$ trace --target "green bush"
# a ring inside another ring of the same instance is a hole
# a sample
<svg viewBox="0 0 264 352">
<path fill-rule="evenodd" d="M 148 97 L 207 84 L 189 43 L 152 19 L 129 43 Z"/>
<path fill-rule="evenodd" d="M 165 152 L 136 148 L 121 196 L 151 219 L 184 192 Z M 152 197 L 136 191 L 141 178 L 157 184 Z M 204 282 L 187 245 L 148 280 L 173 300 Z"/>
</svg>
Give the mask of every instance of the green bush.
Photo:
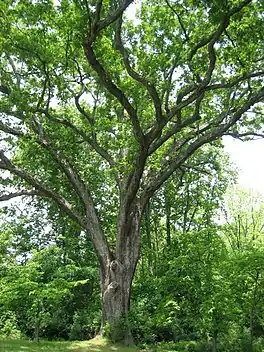
<svg viewBox="0 0 264 352">
<path fill-rule="evenodd" d="M 112 342 L 115 343 L 119 342 L 124 340 L 126 336 L 125 336 L 128 329 L 129 327 L 130 329 L 130 322 L 126 316 L 123 316 L 119 318 L 114 325 L 110 326 L 109 324 L 106 324 L 104 328 L 104 336 Z"/>
<path fill-rule="evenodd" d="M 22 336 L 22 334 L 17 325 L 17 322 L 15 313 L 11 311 L 6 311 L 0 318 L 0 338 L 3 339 L 7 338 L 10 339 L 20 339 Z"/>
<path fill-rule="evenodd" d="M 69 335 L 69 339 L 72 340 L 86 340 L 90 339 L 94 337 L 98 331 L 100 316 L 96 316 L 95 314 L 92 315 L 87 312 L 81 311 L 77 312 L 75 312 L 73 318 L 73 322 L 70 329 Z"/>
<path fill-rule="evenodd" d="M 254 342 L 253 347 L 253 351 L 256 352 L 263 352 L 264 348 L 264 338 L 262 337 L 259 338 Z"/>
</svg>

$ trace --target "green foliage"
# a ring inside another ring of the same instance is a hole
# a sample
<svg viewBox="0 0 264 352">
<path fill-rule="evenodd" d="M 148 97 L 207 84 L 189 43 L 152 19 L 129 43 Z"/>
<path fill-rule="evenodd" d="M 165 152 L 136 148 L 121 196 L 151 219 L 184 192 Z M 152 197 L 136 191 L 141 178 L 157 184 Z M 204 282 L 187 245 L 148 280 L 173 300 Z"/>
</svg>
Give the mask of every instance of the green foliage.
<svg viewBox="0 0 264 352">
<path fill-rule="evenodd" d="M 103 331 L 103 335 L 110 341 L 114 343 L 119 343 L 125 340 L 127 331 L 130 326 L 130 322 L 127 316 L 122 315 L 120 318 L 116 319 L 114 323 L 110 325 L 108 322 L 106 323 Z"/>
<path fill-rule="evenodd" d="M 16 323 L 13 330 L 17 327 L 25 335 L 37 338 L 36 334 L 43 338 L 66 338 L 85 339 L 93 337 L 98 329 L 100 317 L 99 310 L 99 301 L 97 281 L 97 270 L 95 265 L 91 266 L 91 256 L 86 261 L 80 257 L 79 249 L 83 247 L 81 235 L 77 237 L 71 242 L 66 233 L 62 243 L 58 238 L 58 245 L 51 244 L 41 249 L 40 243 L 37 251 L 35 247 L 35 235 L 38 230 L 38 236 L 44 244 L 53 240 L 51 234 L 43 232 L 35 226 L 35 233 L 29 225 L 30 219 L 15 226 L 15 221 L 9 229 L 9 238 L 6 242 L 6 231 L 2 232 L 0 237 L 3 241 L 3 261 L 0 267 L 0 309 L 3 316 L 8 316 L 9 310 L 16 318 Z M 77 331 L 76 326 L 78 320 L 82 327 Z M 10 325 L 9 319 L 6 323 Z"/>
<path fill-rule="evenodd" d="M 154 228 L 151 239 L 158 247 L 153 246 L 151 261 L 142 259 L 137 275 L 134 288 L 133 324 L 133 332 L 138 342 L 152 344 L 164 340 L 173 342 L 159 346 L 160 350 L 190 351 L 211 351 L 213 339 L 216 339 L 217 351 L 242 351 L 257 350 L 261 348 L 263 332 L 263 313 L 262 300 L 264 284 L 262 240 L 263 236 L 261 199 L 252 197 L 250 203 L 248 197 L 241 201 L 239 206 L 235 203 L 240 191 L 230 198 L 230 203 L 236 212 L 234 217 L 231 212 L 225 214 L 234 221 L 218 225 L 208 221 L 199 226 L 199 233 L 194 223 L 200 223 L 199 216 L 201 209 L 197 211 L 193 219 L 192 229 L 182 231 L 171 229 L 171 245 L 166 244 L 166 228 L 162 221 L 157 223 L 158 229 Z M 240 245 L 237 249 L 231 241 L 227 240 L 227 236 L 238 237 L 234 230 L 240 228 Z M 201 202 L 208 213 L 210 203 Z M 157 243 L 155 237 L 155 232 L 159 235 Z M 151 219 L 155 219 L 156 214 L 152 213 Z M 210 207 L 214 208 L 214 201 Z M 148 248 L 146 255 L 150 252 Z"/>
<path fill-rule="evenodd" d="M 0 339 L 19 339 L 23 337 L 23 336 L 17 325 L 17 319 L 15 313 L 12 311 L 5 311 L 4 313 L 3 311 L 0 320 Z"/>
<path fill-rule="evenodd" d="M 82 311 L 76 312 L 75 312 L 73 316 L 73 321 L 70 330 L 69 335 L 69 339 L 72 340 L 86 340 L 90 339 L 94 337 L 98 331 L 98 328 L 100 324 L 100 320 L 101 318 L 99 312 L 89 312 L 85 310 Z"/>
</svg>

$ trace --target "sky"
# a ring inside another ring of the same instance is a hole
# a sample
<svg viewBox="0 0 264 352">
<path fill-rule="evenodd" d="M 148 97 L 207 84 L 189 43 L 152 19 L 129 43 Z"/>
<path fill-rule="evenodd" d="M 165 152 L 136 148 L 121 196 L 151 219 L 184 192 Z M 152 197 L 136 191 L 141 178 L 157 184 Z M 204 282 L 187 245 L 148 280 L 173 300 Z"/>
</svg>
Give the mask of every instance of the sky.
<svg viewBox="0 0 264 352">
<path fill-rule="evenodd" d="M 248 188 L 256 191 L 264 195 L 264 139 L 259 139 L 259 140 L 243 142 L 239 140 L 234 139 L 230 137 L 225 137 L 225 150 L 230 156 L 231 161 L 236 165 L 239 171 L 238 178 L 238 182 L 240 186 L 244 188 Z"/>
</svg>

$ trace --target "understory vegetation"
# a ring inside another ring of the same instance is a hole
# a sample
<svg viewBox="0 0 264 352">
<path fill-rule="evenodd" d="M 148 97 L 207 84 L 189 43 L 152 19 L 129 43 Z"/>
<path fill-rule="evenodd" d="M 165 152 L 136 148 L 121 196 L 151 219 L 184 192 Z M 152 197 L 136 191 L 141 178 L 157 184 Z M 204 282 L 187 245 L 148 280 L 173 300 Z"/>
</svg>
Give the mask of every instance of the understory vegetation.
<svg viewBox="0 0 264 352">
<path fill-rule="evenodd" d="M 161 351 L 262 351 L 264 344 L 263 320 L 264 310 L 262 299 L 264 292 L 263 272 L 264 268 L 263 229 L 264 207 L 260 196 L 234 187 L 223 197 L 227 182 L 227 171 L 223 170 L 221 178 L 189 174 L 182 181 L 182 195 L 176 198 L 172 181 L 152 200 L 142 226 L 142 256 L 137 270 L 133 287 L 132 305 L 129 321 L 134 338 L 139 348 Z M 2 339 L 65 340 L 89 340 L 99 333 L 101 316 L 98 268 L 91 243 L 64 217 L 57 218 L 56 226 L 51 226 L 40 209 L 27 206 L 18 217 L 14 207 L 6 207 L 3 212 L 0 240 L 1 255 L 0 276 L 0 335 Z M 119 326 L 117 330 L 122 335 L 123 327 Z M 48 347 L 43 343 L 43 350 Z M 185 214 L 183 222 L 181 213 Z M 40 226 L 46 221 L 45 227 Z"/>
</svg>

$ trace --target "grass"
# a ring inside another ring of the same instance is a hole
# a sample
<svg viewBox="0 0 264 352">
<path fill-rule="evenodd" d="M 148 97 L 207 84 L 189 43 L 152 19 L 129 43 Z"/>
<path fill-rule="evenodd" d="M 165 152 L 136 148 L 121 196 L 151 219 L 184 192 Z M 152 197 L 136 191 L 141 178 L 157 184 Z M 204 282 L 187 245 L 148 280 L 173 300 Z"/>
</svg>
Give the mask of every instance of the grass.
<svg viewBox="0 0 264 352">
<path fill-rule="evenodd" d="M 116 345 L 111 345 L 107 340 L 97 337 L 88 341 L 66 342 L 56 342 L 42 341 L 38 344 L 31 341 L 21 340 L 4 340 L 0 341 L 0 352 L 63 352 L 125 352 L 136 352 L 140 350 L 134 348 L 130 348 L 120 347 Z"/>
</svg>

